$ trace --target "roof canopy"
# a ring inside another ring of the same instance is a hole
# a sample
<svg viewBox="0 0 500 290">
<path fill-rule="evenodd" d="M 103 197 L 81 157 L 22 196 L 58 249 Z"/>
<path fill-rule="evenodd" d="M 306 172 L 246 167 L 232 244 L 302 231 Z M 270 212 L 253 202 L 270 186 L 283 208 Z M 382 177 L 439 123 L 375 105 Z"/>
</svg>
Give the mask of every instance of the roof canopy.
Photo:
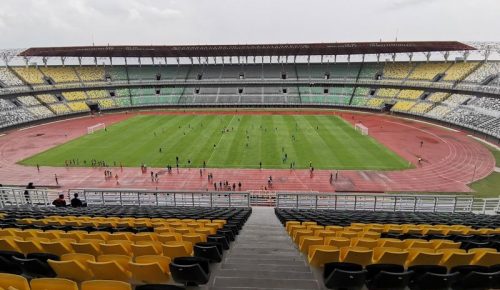
<svg viewBox="0 0 500 290">
<path fill-rule="evenodd" d="M 455 41 L 433 41 L 429 42 L 368 42 L 346 43 L 314 43 L 292 44 L 262 44 L 240 45 L 193 45 L 171 46 L 85 46 L 63 47 L 40 47 L 30 48 L 20 53 L 19 56 L 54 57 L 208 57 L 241 56 L 283 56 L 306 55 L 345 55 L 368 54 L 429 52 L 442 51 L 458 51 L 475 50 L 474 47 Z"/>
</svg>

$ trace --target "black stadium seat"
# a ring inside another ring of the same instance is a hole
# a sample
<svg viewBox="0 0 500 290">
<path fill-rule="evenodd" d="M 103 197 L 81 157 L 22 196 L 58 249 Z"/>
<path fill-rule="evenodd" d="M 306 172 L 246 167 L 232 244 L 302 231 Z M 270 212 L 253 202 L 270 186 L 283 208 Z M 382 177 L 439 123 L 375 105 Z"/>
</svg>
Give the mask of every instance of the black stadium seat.
<svg viewBox="0 0 500 290">
<path fill-rule="evenodd" d="M 23 271 L 23 274 L 29 277 L 34 278 L 51 277 L 55 277 L 56 275 L 52 269 L 47 263 L 37 259 L 21 259 L 14 257 L 13 259 L 15 263 L 21 267 Z"/>
<path fill-rule="evenodd" d="M 408 286 L 413 273 L 412 271 L 402 272 L 395 272 L 397 273 L 382 271 L 375 275 L 374 277 L 368 284 L 368 288 L 371 290 L 385 290 L 389 289 L 394 290 L 404 290 Z"/>
<path fill-rule="evenodd" d="M 363 289 L 366 280 L 366 276 L 367 272 L 365 270 L 357 271 L 348 271 L 336 269 L 325 279 L 325 286 L 330 289 L 354 290 Z"/>
<path fill-rule="evenodd" d="M 170 270 L 172 277 L 176 282 L 184 284 L 187 286 L 193 286 L 208 283 L 210 275 L 209 265 L 209 261 L 206 259 L 198 257 L 178 257 L 173 260 L 170 264 Z"/>
<path fill-rule="evenodd" d="M 218 243 L 212 243 L 206 242 L 208 243 L 199 243 L 195 244 L 193 248 L 194 254 L 195 257 L 199 257 L 207 259 L 211 262 L 221 263 L 222 259 L 222 244 Z"/>
<path fill-rule="evenodd" d="M 366 266 L 365 269 L 367 272 L 367 281 L 371 281 L 376 275 L 382 271 L 396 273 L 403 273 L 405 268 L 401 265 L 391 264 L 372 264 Z"/>
<path fill-rule="evenodd" d="M 412 278 L 412 282 L 410 286 L 411 290 L 448 290 L 457 280 L 460 274 L 457 272 L 449 274 L 438 274 L 430 272 L 426 272 L 415 279 Z"/>
<path fill-rule="evenodd" d="M 463 276 L 460 275 L 455 283 L 452 287 L 457 290 L 477 290 L 496 289 L 500 289 L 500 272 L 488 273 L 482 273 L 473 271 Z"/>
</svg>

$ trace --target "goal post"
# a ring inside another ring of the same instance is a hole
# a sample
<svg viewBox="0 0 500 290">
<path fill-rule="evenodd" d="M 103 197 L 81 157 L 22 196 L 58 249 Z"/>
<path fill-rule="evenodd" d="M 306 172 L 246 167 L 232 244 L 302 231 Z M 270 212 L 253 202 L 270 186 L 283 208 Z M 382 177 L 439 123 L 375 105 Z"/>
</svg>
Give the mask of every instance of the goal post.
<svg viewBox="0 0 500 290">
<path fill-rule="evenodd" d="M 354 127 L 355 127 L 355 130 L 359 132 L 363 135 L 365 136 L 368 135 L 369 131 L 367 127 L 360 123 L 356 123 Z"/>
<path fill-rule="evenodd" d="M 87 128 L 87 134 L 92 134 L 97 131 L 105 129 L 106 127 L 104 123 L 98 123 L 98 124 L 88 127 Z"/>
</svg>

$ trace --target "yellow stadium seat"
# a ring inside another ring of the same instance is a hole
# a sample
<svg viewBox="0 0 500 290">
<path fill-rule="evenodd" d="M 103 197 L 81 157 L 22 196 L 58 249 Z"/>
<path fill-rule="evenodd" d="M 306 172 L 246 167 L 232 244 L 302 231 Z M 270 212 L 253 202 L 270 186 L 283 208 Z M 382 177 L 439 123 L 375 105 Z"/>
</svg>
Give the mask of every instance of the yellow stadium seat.
<svg viewBox="0 0 500 290">
<path fill-rule="evenodd" d="M 285 225 L 285 228 L 287 232 L 288 232 L 291 225 L 300 225 L 300 222 L 298 221 L 287 221 Z"/>
<path fill-rule="evenodd" d="M 209 228 L 201 227 L 196 229 L 195 228 L 194 232 L 199 234 L 210 235 L 216 234 L 216 230 L 212 228 Z"/>
<path fill-rule="evenodd" d="M 163 243 L 171 242 L 176 241 L 182 241 L 182 235 L 177 233 L 162 233 L 157 236 L 158 240 L 159 241 Z"/>
<path fill-rule="evenodd" d="M 381 264 L 390 264 L 405 265 L 407 259 L 409 254 L 408 251 L 399 249 L 397 248 L 386 248 L 382 247 L 382 248 L 378 247 L 373 249 L 374 251 L 372 262 L 372 263 Z"/>
<path fill-rule="evenodd" d="M 431 240 L 431 242 L 434 246 L 434 249 L 438 250 L 439 249 L 456 249 L 460 248 L 461 243 L 459 242 L 454 242 L 450 240 L 440 239 L 433 239 L 435 240 Z"/>
<path fill-rule="evenodd" d="M 414 241 L 410 243 L 410 248 L 425 248 L 434 249 L 434 244 L 430 241 Z"/>
<path fill-rule="evenodd" d="M 14 231 L 11 229 L 0 229 L 0 238 L 5 237 L 14 237 L 15 235 L 14 236 Z"/>
<path fill-rule="evenodd" d="M 192 242 L 190 243 L 195 244 L 201 242 L 206 242 L 207 240 L 207 236 L 203 234 L 191 233 L 189 234 L 183 234 L 182 236 L 182 240 L 185 241 Z"/>
<path fill-rule="evenodd" d="M 292 238 L 294 233 L 296 230 L 306 230 L 306 226 L 305 225 L 301 225 L 293 224 L 295 225 L 291 225 L 288 230 L 288 233 Z"/>
<path fill-rule="evenodd" d="M 82 253 L 89 254 L 95 256 L 97 256 L 101 254 L 100 248 L 100 244 L 103 242 L 98 240 L 91 241 L 93 240 L 83 240 L 77 243 L 72 243 L 71 245 L 76 253 Z"/>
<path fill-rule="evenodd" d="M 314 236 L 302 236 L 299 243 L 299 248 L 301 252 L 307 254 L 309 250 L 309 247 L 313 245 L 322 245 L 324 244 L 324 240 L 322 237 Z"/>
<path fill-rule="evenodd" d="M 108 232 L 98 231 L 94 231 L 96 232 L 92 232 L 83 235 L 83 239 L 98 239 L 106 241 L 110 235 L 110 233 Z"/>
<path fill-rule="evenodd" d="M 305 229 L 312 230 L 314 233 L 317 230 L 324 230 L 324 226 L 316 225 L 310 225 L 305 227 L 307 228 Z"/>
<path fill-rule="evenodd" d="M 405 239 L 404 242 L 405 247 L 408 248 L 412 248 L 415 242 L 424 243 L 428 242 L 427 240 L 421 239 Z M 426 248 L 434 248 L 432 247 L 423 247 Z M 415 247 L 413 248 L 417 248 L 419 247 Z"/>
<path fill-rule="evenodd" d="M 407 259 L 406 264 L 405 266 L 408 267 L 418 265 L 439 265 L 439 263 L 443 257 L 443 253 L 436 253 L 433 249 L 419 248 L 410 248 L 412 249 L 408 249 L 409 255 Z"/>
<path fill-rule="evenodd" d="M 132 240 L 133 234 L 129 232 L 116 232 L 109 235 L 108 240 L 108 241 L 119 240 Z"/>
<path fill-rule="evenodd" d="M 22 276 L 10 274 L 0 273 L 0 287 L 4 288 L 5 289 L 9 289 L 9 287 L 12 287 L 18 290 L 30 290 L 30 287 L 26 278 L 22 277 Z"/>
<path fill-rule="evenodd" d="M 156 241 L 158 240 L 157 235 L 156 233 L 145 232 L 143 233 L 138 233 L 132 236 L 132 241 L 136 242 L 141 241 Z"/>
<path fill-rule="evenodd" d="M 58 278 L 64 278 L 72 280 L 79 282 L 94 278 L 92 272 L 83 264 L 76 260 L 70 260 L 60 261 L 48 260 L 47 262 L 57 275 Z"/>
<path fill-rule="evenodd" d="M 372 263 L 372 260 L 373 250 L 367 248 L 361 247 L 344 247 L 340 249 L 340 257 L 342 262 L 355 263 L 360 265 L 365 266 Z"/>
<path fill-rule="evenodd" d="M 131 255 L 132 251 L 131 252 L 132 246 L 132 242 L 128 240 L 114 240 L 112 241 L 108 241 L 108 243 L 106 244 L 101 244 L 100 246 L 100 250 L 102 254 L 107 255 L 105 254 L 124 255 Z"/>
<path fill-rule="evenodd" d="M 335 231 L 327 230 L 315 230 L 314 233 L 315 236 L 324 237 L 322 238 L 331 237 L 336 237 L 336 233 Z"/>
<path fill-rule="evenodd" d="M 341 226 L 337 226 L 331 225 L 329 226 L 325 226 L 325 230 L 337 232 L 345 230 L 343 229 L 345 228 Z"/>
<path fill-rule="evenodd" d="M 296 244 L 299 244 L 301 235 L 302 236 L 309 236 L 314 235 L 314 232 L 310 230 L 305 229 L 294 231 L 293 240 Z"/>
<path fill-rule="evenodd" d="M 191 222 L 189 222 L 185 225 L 188 227 L 194 229 L 200 228 L 203 225 L 199 223 L 198 223 L 195 221 Z"/>
<path fill-rule="evenodd" d="M 88 261 L 95 261 L 95 256 L 89 254 L 77 253 L 71 253 L 69 254 L 65 254 L 60 257 L 61 261 L 66 261 L 75 260 L 79 262 L 84 266 L 87 267 L 88 265 Z"/>
<path fill-rule="evenodd" d="M 129 262 L 133 260 L 132 259 L 131 257 L 126 255 L 112 254 L 108 254 L 106 255 L 101 255 L 96 258 L 97 263 L 98 262 L 106 262 L 113 261 L 120 265 L 122 268 L 128 271 L 129 269 Z"/>
<path fill-rule="evenodd" d="M 132 288 L 130 284 L 125 282 L 120 281 L 98 280 L 94 280 L 90 281 L 86 281 L 82 283 L 81 290 L 132 290 Z"/>
<path fill-rule="evenodd" d="M 194 229 L 186 227 L 178 227 L 180 228 L 175 228 L 174 231 L 176 233 L 183 234 L 194 233 Z"/>
<path fill-rule="evenodd" d="M 145 283 L 167 283 L 170 279 L 170 272 L 169 270 L 170 258 L 162 256 L 138 256 L 135 262 L 130 262 L 130 267 L 133 279 L 140 282 Z"/>
<path fill-rule="evenodd" d="M 117 280 L 127 282 L 130 280 L 131 276 L 130 272 L 126 271 L 118 262 L 114 261 L 98 262 L 88 262 L 89 268 L 94 275 L 94 279 L 105 280 Z"/>
<path fill-rule="evenodd" d="M 42 240 L 35 238 L 30 238 L 30 240 L 20 241 L 22 240 L 16 240 L 16 243 L 18 247 L 23 254 L 34 253 L 42 253 L 44 252 L 43 248 L 40 243 L 44 240 Z"/>
<path fill-rule="evenodd" d="M 14 232 L 15 236 L 20 238 L 25 239 L 36 237 L 37 235 L 38 234 L 43 232 L 42 230 L 34 229 L 25 229 L 27 230 L 20 231 L 16 231 Z"/>
<path fill-rule="evenodd" d="M 78 290 L 78 284 L 73 281 L 67 279 L 57 278 L 39 278 L 37 279 L 32 279 L 30 282 L 31 290 Z"/>
<path fill-rule="evenodd" d="M 336 247 L 332 246 L 320 245 L 313 245 L 309 247 L 308 257 L 308 261 L 311 266 L 322 267 L 325 263 L 336 262 L 340 262 L 340 250 Z"/>
<path fill-rule="evenodd" d="M 50 240 L 59 238 L 59 235 L 60 233 L 45 231 L 47 232 L 40 232 L 36 234 L 36 237 L 41 238 L 45 238 Z"/>
<path fill-rule="evenodd" d="M 177 242 L 168 242 L 164 244 L 163 245 L 163 255 L 168 257 L 172 259 L 177 257 L 190 256 L 192 255 L 193 251 L 193 247 L 192 243 L 188 242 L 181 242 L 175 241 Z"/>
<path fill-rule="evenodd" d="M 337 235 L 339 237 L 349 238 L 350 239 L 358 237 L 358 232 L 348 231 L 340 231 L 342 232 L 338 232 Z"/>
<path fill-rule="evenodd" d="M 137 256 L 152 255 L 158 255 L 162 254 L 162 246 L 161 242 L 157 241 L 142 241 L 132 245 L 132 254 L 137 257 Z"/>
<path fill-rule="evenodd" d="M 355 233 L 363 232 L 364 230 L 364 226 L 356 226 L 350 225 L 352 226 L 346 227 L 345 226 L 344 231 L 347 232 L 357 232 Z"/>
<path fill-rule="evenodd" d="M 372 248 L 377 247 L 378 242 L 376 239 L 366 238 L 355 238 L 351 239 L 351 246 L 356 247 L 361 247 Z"/>
<path fill-rule="evenodd" d="M 368 232 L 362 232 L 358 234 L 359 237 L 366 238 L 376 239 L 380 238 L 381 234 L 380 233 L 371 231 L 366 231 Z"/>
<path fill-rule="evenodd" d="M 495 249 L 488 249 L 490 250 L 486 250 L 473 252 L 470 252 L 474 254 L 474 258 L 472 260 L 470 264 L 472 265 L 491 266 L 495 265 L 500 263 L 500 253 L 495 251 L 490 251 Z"/>
<path fill-rule="evenodd" d="M 5 251 L 10 251 L 21 252 L 21 251 L 16 242 L 16 237 L 5 236 L 1 238 L 0 239 L 0 250 Z"/>
<path fill-rule="evenodd" d="M 472 261 L 475 255 L 474 253 L 470 253 L 456 252 L 451 251 L 449 252 L 444 252 L 443 258 L 441 260 L 439 264 L 440 265 L 445 266 L 449 269 L 450 269 L 456 266 L 463 265 L 469 265 Z M 437 250 L 440 251 L 442 250 Z"/>
<path fill-rule="evenodd" d="M 338 248 L 346 247 L 350 246 L 350 239 L 346 238 L 338 237 L 327 237 L 325 240 L 325 245 L 334 246 Z"/>
<path fill-rule="evenodd" d="M 44 241 L 40 242 L 40 243 L 44 250 L 44 252 L 54 254 L 58 256 L 61 256 L 65 254 L 72 253 L 73 251 L 71 244 L 77 241 L 70 239 L 57 239 L 48 242 L 44 242 Z"/>
<path fill-rule="evenodd" d="M 160 227 L 156 227 L 154 228 L 154 232 L 158 234 L 168 233 L 172 233 L 173 232 L 173 228 L 167 226 L 164 226 Z"/>
</svg>

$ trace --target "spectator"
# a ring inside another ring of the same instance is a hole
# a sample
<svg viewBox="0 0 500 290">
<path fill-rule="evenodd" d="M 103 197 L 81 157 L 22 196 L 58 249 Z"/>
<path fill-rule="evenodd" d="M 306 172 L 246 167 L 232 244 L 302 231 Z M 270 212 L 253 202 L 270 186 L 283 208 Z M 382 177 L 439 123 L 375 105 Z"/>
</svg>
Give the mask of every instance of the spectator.
<svg viewBox="0 0 500 290">
<path fill-rule="evenodd" d="M 30 190 L 35 188 L 32 181 L 31 183 L 30 181 L 26 187 L 26 189 L 24 193 L 25 199 L 28 204 L 31 204 Z"/>
<path fill-rule="evenodd" d="M 71 201 L 71 206 L 74 207 L 83 207 L 83 203 L 82 202 L 78 197 L 78 193 L 76 193 L 75 192 L 73 200 L 72 198 Z"/>
<path fill-rule="evenodd" d="M 60 194 L 58 198 L 53 201 L 52 204 L 57 207 L 65 207 L 66 205 L 66 201 L 64 199 L 64 195 L 62 194 Z"/>
</svg>

